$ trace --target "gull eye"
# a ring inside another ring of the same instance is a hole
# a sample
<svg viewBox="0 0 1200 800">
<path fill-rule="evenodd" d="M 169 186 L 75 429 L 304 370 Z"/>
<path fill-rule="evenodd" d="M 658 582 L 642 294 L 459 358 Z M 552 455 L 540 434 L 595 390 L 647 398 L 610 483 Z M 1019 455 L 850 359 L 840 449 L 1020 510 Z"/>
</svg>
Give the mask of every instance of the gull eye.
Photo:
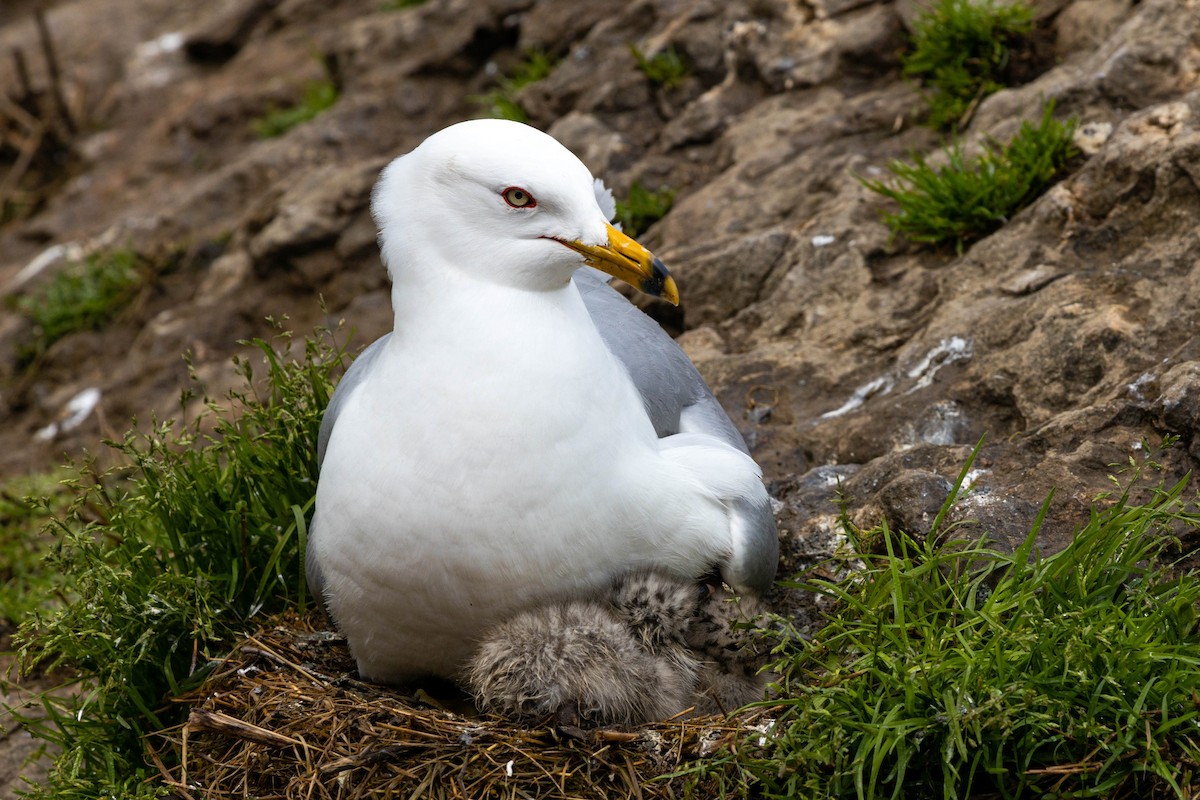
<svg viewBox="0 0 1200 800">
<path fill-rule="evenodd" d="M 518 187 L 510 187 L 503 190 L 502 195 L 507 204 L 514 208 L 534 208 L 537 204 L 533 196 L 525 190 Z"/>
</svg>

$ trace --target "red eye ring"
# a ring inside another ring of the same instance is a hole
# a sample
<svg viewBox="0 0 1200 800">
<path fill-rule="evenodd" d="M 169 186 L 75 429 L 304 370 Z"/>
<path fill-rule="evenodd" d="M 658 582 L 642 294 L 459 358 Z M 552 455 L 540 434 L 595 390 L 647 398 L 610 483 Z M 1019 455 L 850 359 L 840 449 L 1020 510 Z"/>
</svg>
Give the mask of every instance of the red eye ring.
<svg viewBox="0 0 1200 800">
<path fill-rule="evenodd" d="M 536 207 L 537 203 L 533 196 L 527 191 L 519 187 L 511 186 L 503 190 L 501 194 L 505 201 L 510 207 L 520 209 L 528 209 Z"/>
</svg>

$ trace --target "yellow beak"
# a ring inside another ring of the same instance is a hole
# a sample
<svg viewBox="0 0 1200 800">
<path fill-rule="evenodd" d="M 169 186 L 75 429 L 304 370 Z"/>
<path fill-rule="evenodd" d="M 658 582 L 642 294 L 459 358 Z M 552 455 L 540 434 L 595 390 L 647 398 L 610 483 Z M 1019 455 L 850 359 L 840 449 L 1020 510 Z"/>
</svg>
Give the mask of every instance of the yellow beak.
<svg viewBox="0 0 1200 800">
<path fill-rule="evenodd" d="M 645 293 L 665 299 L 673 305 L 678 305 L 679 299 L 678 288 L 662 261 L 635 240 L 608 224 L 607 229 L 609 238 L 607 245 L 587 245 L 577 241 L 558 240 L 583 255 L 588 265 L 620 279 Z"/>
</svg>

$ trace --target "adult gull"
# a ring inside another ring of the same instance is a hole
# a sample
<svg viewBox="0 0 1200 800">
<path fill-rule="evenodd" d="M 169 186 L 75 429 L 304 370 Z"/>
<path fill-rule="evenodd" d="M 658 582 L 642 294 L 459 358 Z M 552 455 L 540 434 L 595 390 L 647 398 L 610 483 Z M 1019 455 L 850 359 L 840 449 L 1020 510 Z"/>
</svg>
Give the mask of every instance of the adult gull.
<svg viewBox="0 0 1200 800">
<path fill-rule="evenodd" d="M 779 548 L 769 498 L 742 439 L 685 354 L 658 326 L 596 275 L 592 267 L 677 303 L 676 284 L 658 258 L 609 223 L 587 167 L 552 137 L 517 122 L 477 119 L 445 128 L 384 168 L 371 200 L 383 258 L 392 281 L 394 329 L 362 352 L 340 382 L 323 420 L 318 448 L 321 468 L 308 551 L 308 580 L 347 639 L 362 678 L 395 684 L 430 674 L 459 678 L 480 638 L 497 623 L 537 605 L 599 595 L 619 576 L 636 569 L 657 568 L 689 580 L 714 572 L 737 591 L 764 594 L 773 582 Z"/>
</svg>

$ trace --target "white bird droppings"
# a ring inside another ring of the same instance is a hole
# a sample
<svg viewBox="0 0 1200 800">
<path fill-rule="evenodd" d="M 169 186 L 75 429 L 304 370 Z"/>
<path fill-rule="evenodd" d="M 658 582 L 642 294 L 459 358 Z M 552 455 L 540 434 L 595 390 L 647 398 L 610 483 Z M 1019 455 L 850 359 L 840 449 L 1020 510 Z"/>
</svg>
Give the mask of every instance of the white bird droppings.
<svg viewBox="0 0 1200 800">
<path fill-rule="evenodd" d="M 77 260 L 81 258 L 83 251 L 80 245 L 74 242 L 52 245 L 44 250 L 22 268 L 13 279 L 9 287 L 10 291 L 21 287 L 38 276 L 49 267 L 64 260 Z"/>
<path fill-rule="evenodd" d="M 965 492 L 974 488 L 984 476 L 991 472 L 987 469 L 973 469 L 968 471 L 963 481 L 961 489 Z"/>
<path fill-rule="evenodd" d="M 881 376 L 859 387 L 842 406 L 834 410 L 822 414 L 821 418 L 832 418 L 844 415 L 862 406 L 868 398 L 876 394 L 885 394 L 891 391 L 894 385 L 894 380 L 889 376 Z"/>
<path fill-rule="evenodd" d="M 41 441 L 47 441 L 52 439 L 60 433 L 72 430 L 82 424 L 98 405 L 102 395 L 100 388 L 90 387 L 78 393 L 68 401 L 60 415 L 60 419 L 40 429 L 34 433 L 34 439 Z"/>
<path fill-rule="evenodd" d="M 917 381 L 908 393 L 914 392 L 930 385 L 938 371 L 943 367 L 949 364 L 970 359 L 973 354 L 973 348 L 970 340 L 959 336 L 954 336 L 948 339 L 944 339 L 927 353 L 924 358 L 908 371 L 907 376 Z"/>
</svg>

